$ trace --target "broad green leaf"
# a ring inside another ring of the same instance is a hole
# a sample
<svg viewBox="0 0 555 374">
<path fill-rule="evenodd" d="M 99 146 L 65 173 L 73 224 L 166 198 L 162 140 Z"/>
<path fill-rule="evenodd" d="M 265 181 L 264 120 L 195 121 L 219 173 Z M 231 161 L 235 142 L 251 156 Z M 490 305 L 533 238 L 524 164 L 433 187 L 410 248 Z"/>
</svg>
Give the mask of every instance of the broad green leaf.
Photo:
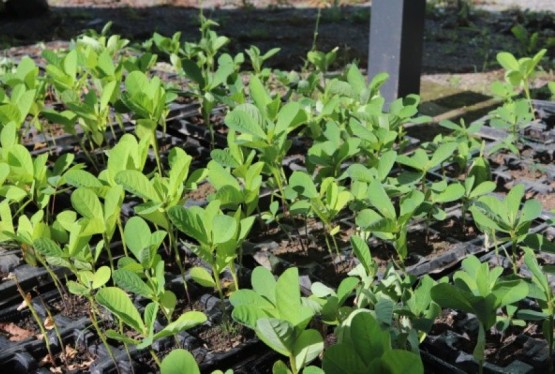
<svg viewBox="0 0 555 374">
<path fill-rule="evenodd" d="M 216 244 L 222 244 L 227 242 L 234 238 L 237 232 L 237 221 L 232 217 L 225 215 L 218 215 L 214 217 L 212 229 L 213 243 Z"/>
<path fill-rule="evenodd" d="M 115 287 L 106 287 L 99 290 L 96 295 L 95 298 L 98 303 L 108 309 L 113 314 L 119 318 L 119 319 L 138 332 L 142 333 L 146 330 L 144 324 L 138 311 L 127 294 L 119 288 Z"/>
<path fill-rule="evenodd" d="M 330 374 L 368 374 L 367 367 L 363 360 L 360 358 L 351 345 L 342 343 L 338 343 L 331 346 L 325 350 L 323 361 L 323 369 L 325 373 Z"/>
<path fill-rule="evenodd" d="M 251 275 L 251 281 L 254 291 L 260 295 L 264 297 L 271 303 L 275 305 L 276 301 L 276 281 L 272 273 L 268 270 L 261 266 L 257 266 L 253 271 Z"/>
<path fill-rule="evenodd" d="M 177 319 L 166 326 L 159 332 L 154 335 L 154 340 L 162 338 L 162 337 L 171 336 L 206 322 L 207 318 L 205 314 L 201 312 L 195 311 L 190 311 L 183 314 Z"/>
<path fill-rule="evenodd" d="M 356 257 L 361 263 L 368 274 L 372 272 L 374 262 L 371 255 L 369 248 L 366 242 L 361 238 L 357 236 L 351 236 L 351 244 Z"/>
<path fill-rule="evenodd" d="M 86 218 L 93 219 L 95 218 L 103 220 L 104 216 L 102 206 L 96 194 L 91 190 L 83 187 L 75 190 L 71 195 L 71 202 L 74 209 L 81 215 Z"/>
<path fill-rule="evenodd" d="M 153 292 L 147 284 L 135 273 L 126 269 L 116 269 L 113 274 L 113 278 L 116 285 L 131 293 L 142 296 L 146 298 L 150 298 L 153 296 Z"/>
<path fill-rule="evenodd" d="M 102 266 L 96 270 L 93 277 L 92 288 L 95 289 L 99 288 L 106 284 L 109 280 L 111 275 L 111 269 L 107 266 Z"/>
<path fill-rule="evenodd" d="M 146 176 L 140 172 L 135 170 L 122 170 L 116 175 L 115 179 L 116 183 L 120 184 L 125 190 L 148 201 L 160 202 L 160 199 L 156 191 Z"/>
<path fill-rule="evenodd" d="M 256 330 L 257 335 L 264 343 L 277 352 L 286 356 L 291 356 L 294 343 L 294 329 L 288 322 L 276 319 L 265 318 L 257 321 Z"/>
<path fill-rule="evenodd" d="M 424 374 L 424 369 L 422 359 L 416 354 L 412 352 L 398 349 L 390 350 L 384 353 L 381 359 L 383 367 L 387 369 L 387 374 L 403 374 L 407 373 L 416 374 Z"/>
<path fill-rule="evenodd" d="M 183 349 L 176 349 L 171 352 L 162 360 L 160 368 L 161 374 L 200 374 L 200 370 L 192 354 L 187 351 Z"/>
<path fill-rule="evenodd" d="M 301 332 L 301 333 L 295 340 L 292 352 L 295 357 L 295 360 L 297 368 L 301 368 L 312 361 L 323 351 L 324 347 L 324 343 L 322 338 L 320 334 L 317 330 L 312 329 L 308 329 Z"/>
<path fill-rule="evenodd" d="M 199 284 L 204 287 L 208 287 L 215 288 L 216 286 L 214 279 L 210 273 L 205 269 L 201 267 L 192 267 L 189 272 L 192 279 Z"/>
<path fill-rule="evenodd" d="M 145 220 L 138 216 L 134 216 L 129 219 L 126 224 L 124 230 L 125 243 L 129 249 L 133 254 L 137 260 L 141 261 L 141 254 L 143 249 L 149 247 L 150 245 L 151 232 L 149 227 Z"/>
<path fill-rule="evenodd" d="M 280 314 L 281 318 L 295 325 L 299 316 L 299 310 L 301 306 L 300 301 L 300 283 L 297 268 L 288 268 L 278 279 L 276 285 L 276 299 L 275 304 Z"/>
<path fill-rule="evenodd" d="M 34 248 L 43 255 L 47 257 L 63 257 L 64 255 L 63 251 L 60 249 L 59 245 L 55 243 L 55 242 L 48 238 L 37 238 L 33 243 Z"/>
<path fill-rule="evenodd" d="M 390 219 L 396 219 L 396 212 L 394 207 L 381 182 L 377 181 L 373 181 L 369 186 L 367 195 L 370 202 L 379 212 L 383 217 Z"/>
</svg>

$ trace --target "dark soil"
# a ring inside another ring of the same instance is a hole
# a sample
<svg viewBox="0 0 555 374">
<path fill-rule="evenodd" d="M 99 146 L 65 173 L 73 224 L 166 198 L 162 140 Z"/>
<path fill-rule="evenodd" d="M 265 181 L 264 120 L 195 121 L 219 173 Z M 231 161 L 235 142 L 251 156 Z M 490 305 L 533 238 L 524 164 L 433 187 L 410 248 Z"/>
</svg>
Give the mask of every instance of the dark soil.
<svg viewBox="0 0 555 374">
<path fill-rule="evenodd" d="M 467 218 L 465 225 L 463 225 L 462 220 L 458 217 L 450 217 L 443 221 L 440 221 L 431 226 L 432 228 L 442 233 L 447 236 L 462 242 L 466 242 L 474 239 L 478 236 L 478 232 L 471 219 Z"/>
<path fill-rule="evenodd" d="M 233 322 L 230 322 L 225 325 L 221 323 L 202 330 L 198 335 L 198 338 L 201 339 L 203 346 L 212 352 L 225 352 L 240 345 L 241 344 L 254 337 L 252 330 L 248 329 L 243 326 Z"/>
<path fill-rule="evenodd" d="M 85 298 L 70 294 L 63 295 L 63 300 L 57 300 L 51 303 L 52 307 L 56 310 L 62 315 L 69 318 L 76 320 L 82 317 L 88 317 L 90 308 L 89 302 Z"/>
<path fill-rule="evenodd" d="M 185 199 L 189 199 L 197 201 L 206 201 L 206 198 L 210 195 L 216 192 L 216 190 L 210 183 L 206 182 L 199 185 L 198 186 L 194 191 L 191 191 L 186 194 L 185 195 Z"/>
</svg>

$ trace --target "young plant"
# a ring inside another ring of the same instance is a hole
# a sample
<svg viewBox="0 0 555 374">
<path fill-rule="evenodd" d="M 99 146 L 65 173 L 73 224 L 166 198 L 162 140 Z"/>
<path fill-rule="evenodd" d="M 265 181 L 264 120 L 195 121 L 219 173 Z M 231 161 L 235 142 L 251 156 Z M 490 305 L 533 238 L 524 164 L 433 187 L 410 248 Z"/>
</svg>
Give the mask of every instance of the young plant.
<svg viewBox="0 0 555 374">
<path fill-rule="evenodd" d="M 463 227 L 466 227 L 467 218 L 467 214 L 471 205 L 473 205 L 479 198 L 492 192 L 496 189 L 497 186 L 495 182 L 491 181 L 484 181 L 480 183 L 475 182 L 477 179 L 475 175 L 470 175 L 466 177 L 463 185 L 464 189 L 464 193 L 462 197 L 461 216 Z"/>
<path fill-rule="evenodd" d="M 341 186 L 331 177 L 326 178 L 322 181 L 319 192 L 312 179 L 307 173 L 296 171 L 290 176 L 289 185 L 285 192 L 288 199 L 294 201 L 290 208 L 290 213 L 300 213 L 306 216 L 312 213 L 318 217 L 323 224 L 325 233 L 324 234 L 327 247 L 330 254 L 334 252 L 339 256 L 339 248 L 335 239 L 335 235 L 339 232 L 341 226 L 333 224 L 336 218 L 352 199 L 352 194 L 347 190 Z M 330 238 L 333 243 L 333 248 L 330 242 Z"/>
<path fill-rule="evenodd" d="M 297 268 L 287 269 L 276 281 L 271 272 L 262 267 L 256 267 L 252 273 L 251 278 L 253 289 L 243 289 L 235 292 L 230 296 L 230 301 L 234 308 L 232 314 L 233 318 L 238 322 L 254 330 L 259 339 L 271 348 L 289 359 L 289 368 L 283 363 L 279 361 L 274 365 L 274 374 L 277 368 L 284 367 L 279 373 L 287 373 L 289 369 L 292 374 L 297 374 L 312 361 L 323 351 L 324 343 L 320 333 L 316 330 L 307 328 L 314 315 L 314 309 L 307 305 L 308 300 L 301 297 L 299 277 Z"/>
<path fill-rule="evenodd" d="M 254 104 L 240 104 L 225 116 L 225 124 L 232 130 L 238 132 L 237 141 L 240 145 L 257 150 L 260 161 L 264 162 L 266 171 L 272 176 L 274 186 L 276 187 L 285 207 L 284 187 L 286 179 L 282 164 L 284 158 L 292 143 L 287 135 L 306 121 L 306 113 L 298 102 L 290 102 L 282 106 L 280 96 L 272 99 L 258 78 L 252 77 L 249 85 L 250 91 Z"/>
<path fill-rule="evenodd" d="M 417 190 L 413 190 L 400 198 L 399 211 L 395 208 L 392 201 L 379 181 L 374 181 L 369 184 L 367 192 L 367 197 L 372 207 L 361 210 L 356 217 L 356 225 L 365 231 L 381 239 L 391 241 L 401 261 L 404 261 L 408 254 L 407 243 L 407 232 L 409 223 L 424 200 L 424 194 Z"/>
<path fill-rule="evenodd" d="M 369 310 L 360 309 L 352 313 L 339 327 L 336 332 L 338 339 L 337 343 L 326 349 L 323 359 L 323 369 L 325 373 L 334 374 L 353 374 L 376 373 L 398 374 L 407 373 L 424 373 L 424 367 L 419 355 L 405 350 L 392 348 L 390 331 L 382 327 Z"/>
<path fill-rule="evenodd" d="M 534 113 L 533 105 L 530 90 L 530 83 L 535 74 L 537 66 L 545 55 L 547 51 L 546 49 L 542 49 L 531 58 L 527 57 L 521 58 L 517 60 L 515 56 L 508 52 L 501 52 L 497 54 L 497 60 L 501 66 L 505 69 L 505 79 L 515 88 L 523 88 L 528 105 L 530 109 L 530 113 Z"/>
<path fill-rule="evenodd" d="M 520 205 L 525 193 L 525 189 L 524 185 L 520 184 L 513 187 L 509 192 L 504 199 L 501 200 L 494 196 L 481 196 L 474 205 L 469 209 L 478 228 L 483 232 L 494 235 L 498 233 L 507 235 L 499 239 L 509 241 L 511 245 L 511 251 L 514 273 L 517 274 L 517 265 L 516 261 L 517 249 L 518 244 L 524 240 L 529 233 L 530 227 L 533 221 L 541 215 L 542 210 L 542 206 L 540 202 L 534 199 L 525 201 L 520 210 Z"/>
<path fill-rule="evenodd" d="M 158 168 L 159 175 L 163 175 L 163 171 L 160 159 L 160 152 L 158 144 L 157 133 L 158 126 L 162 127 L 164 134 L 166 130 L 166 117 L 169 111 L 169 103 L 174 99 L 175 95 L 167 93 L 159 77 L 153 77 L 150 81 L 145 74 L 139 71 L 132 71 L 127 77 L 125 81 L 126 91 L 122 93 L 121 100 L 126 107 L 133 113 L 136 121 L 136 133 L 139 139 L 147 138 L 153 148 Z"/>
<path fill-rule="evenodd" d="M 99 290 L 96 294 L 95 301 L 108 310 L 120 321 L 133 331 L 135 335 L 131 337 L 126 334 L 121 333 L 111 329 L 106 330 L 106 334 L 109 338 L 123 342 L 123 343 L 135 345 L 139 350 L 148 348 L 153 358 L 159 367 L 162 363 L 154 351 L 151 347 L 156 340 L 166 337 L 173 336 L 181 332 L 204 323 L 207 319 L 204 313 L 196 311 L 192 311 L 186 312 L 156 332 L 155 325 L 159 309 L 159 305 L 153 302 L 147 304 L 142 317 L 130 298 L 122 289 L 115 287 L 106 287 Z"/>
<path fill-rule="evenodd" d="M 259 77 L 263 82 L 268 80 L 271 72 L 270 68 L 263 68 L 263 64 L 268 60 L 279 52 L 281 48 L 274 48 L 270 50 L 263 54 L 261 53 L 260 49 L 255 46 L 251 46 L 248 50 L 245 51 L 250 60 L 255 76 Z"/>
<path fill-rule="evenodd" d="M 454 202 L 462 198 L 465 190 L 462 184 L 457 182 L 448 184 L 446 180 L 443 180 L 438 182 L 434 182 L 430 184 L 424 199 L 424 201 L 418 210 L 425 213 L 426 235 L 428 240 L 429 228 L 432 218 L 438 221 L 443 221 L 446 217 L 446 213 L 443 209 L 443 204 Z"/>
<path fill-rule="evenodd" d="M 423 148 L 418 148 L 411 156 L 403 155 L 399 155 L 396 160 L 399 164 L 404 165 L 416 170 L 416 173 L 410 172 L 406 172 L 406 178 L 410 180 L 420 181 L 422 192 L 426 195 L 429 187 L 426 178 L 428 172 L 433 169 L 439 167 L 448 159 L 453 156 L 457 147 L 457 143 L 451 142 L 453 143 L 442 143 L 437 149 L 436 148 L 430 158 Z"/>
<path fill-rule="evenodd" d="M 357 138 L 349 136 L 345 131 L 342 131 L 337 123 L 330 121 L 326 125 L 323 135 L 325 140 L 315 142 L 308 151 L 306 163 L 308 171 L 313 175 L 317 169 L 316 177 L 317 181 L 321 181 L 327 177 L 339 178 L 340 169 L 344 162 L 353 157 L 359 154 L 359 147 L 361 140 Z"/>
<path fill-rule="evenodd" d="M 191 278 L 202 286 L 216 288 L 221 299 L 225 299 L 220 280 L 220 274 L 229 269 L 232 275 L 235 289 L 238 289 L 239 285 L 234 262 L 238 255 L 242 244 L 249 232 L 254 222 L 254 215 L 241 219 L 241 212 L 237 211 L 232 217 L 221 212 L 219 200 L 213 200 L 204 208 L 193 206 L 188 208 L 178 205 L 169 209 L 168 214 L 173 225 L 182 232 L 196 240 L 199 244 L 191 247 L 192 251 L 201 259 L 211 266 L 211 275 L 205 268 L 198 266 L 194 267 L 190 270 Z"/>
<path fill-rule="evenodd" d="M 524 248 L 524 262 L 531 273 L 530 292 L 529 296 L 537 301 L 541 309 L 541 312 L 530 310 L 520 310 L 517 315 L 526 320 L 542 321 L 542 332 L 547 342 L 549 355 L 548 357 L 549 367 L 549 372 L 553 371 L 553 356 L 555 340 L 554 336 L 555 324 L 555 296 L 544 269 L 539 265 L 534 251 L 530 248 Z"/>
<path fill-rule="evenodd" d="M 434 301 L 444 308 L 451 308 L 475 315 L 479 322 L 479 327 L 477 341 L 473 354 L 479 365 L 479 372 L 482 373 L 485 358 L 486 332 L 496 324 L 498 310 L 512 305 L 528 296 L 529 288 L 523 280 L 506 280 L 500 277 L 503 271 L 502 267 L 496 267 L 490 270 L 487 263 L 481 263 L 474 255 L 462 261 L 462 270 L 455 273 L 453 279 L 454 285 L 442 282 L 431 289 L 431 296 Z"/>
<path fill-rule="evenodd" d="M 491 127 L 505 129 L 509 131 L 509 136 L 503 140 L 499 147 L 504 146 L 514 153 L 519 155 L 518 145 L 520 141 L 520 131 L 530 123 L 534 118 L 534 113 L 530 108 L 526 100 L 522 99 L 515 101 L 507 102 L 492 112 L 492 118 L 490 122 Z"/>
</svg>

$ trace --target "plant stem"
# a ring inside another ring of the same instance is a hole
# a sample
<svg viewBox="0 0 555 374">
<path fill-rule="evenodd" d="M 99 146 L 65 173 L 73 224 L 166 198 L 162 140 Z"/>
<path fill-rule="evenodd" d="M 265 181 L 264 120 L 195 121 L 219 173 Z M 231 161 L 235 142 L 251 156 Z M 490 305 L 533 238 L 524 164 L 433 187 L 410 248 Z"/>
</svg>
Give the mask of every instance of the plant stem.
<svg viewBox="0 0 555 374">
<path fill-rule="evenodd" d="M 161 363 L 160 360 L 152 348 L 149 348 L 149 351 L 151 355 L 156 363 L 158 367 L 161 367 Z"/>
<path fill-rule="evenodd" d="M 55 359 L 51 349 L 50 344 L 48 337 L 48 334 L 44 327 L 41 319 L 36 310 L 32 304 L 31 298 L 28 299 L 17 278 L 14 274 L 14 281 L 19 293 L 23 299 L 25 304 L 29 309 L 41 333 L 52 364 L 55 365 Z"/>
<path fill-rule="evenodd" d="M 188 302 L 190 303 L 191 299 L 189 293 L 185 272 L 179 251 L 179 248 L 177 244 L 177 240 L 175 236 L 174 232 L 171 227 L 168 232 L 170 243 L 170 248 L 174 253 L 175 259 L 183 280 L 184 288 Z"/>
<path fill-rule="evenodd" d="M 91 321 L 98 335 L 110 357 L 114 363 L 116 367 L 117 372 L 120 373 L 120 369 L 117 360 L 116 360 L 111 348 L 108 344 L 106 337 L 101 330 L 96 317 L 97 313 L 95 306 L 95 302 L 92 296 L 88 295 L 87 298 L 89 302 L 90 308 L 89 313 Z"/>
<path fill-rule="evenodd" d="M 292 373 L 294 374 L 298 374 L 298 370 L 296 366 L 295 358 L 294 356 L 290 356 L 289 359 Z"/>
</svg>

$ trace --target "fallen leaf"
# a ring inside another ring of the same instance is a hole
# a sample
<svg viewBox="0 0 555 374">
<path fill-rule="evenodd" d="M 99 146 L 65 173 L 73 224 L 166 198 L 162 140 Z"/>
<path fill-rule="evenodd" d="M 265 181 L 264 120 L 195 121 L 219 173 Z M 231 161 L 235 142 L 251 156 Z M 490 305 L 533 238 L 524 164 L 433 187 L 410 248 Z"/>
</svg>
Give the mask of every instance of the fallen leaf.
<svg viewBox="0 0 555 374">
<path fill-rule="evenodd" d="M 34 150 L 38 150 L 41 149 L 46 148 L 47 144 L 47 143 L 36 142 L 34 145 Z"/>
<path fill-rule="evenodd" d="M 65 348 L 65 356 L 66 360 L 73 359 L 77 354 L 78 353 L 77 350 L 76 350 L 69 345 L 66 345 Z"/>
<path fill-rule="evenodd" d="M 31 294 L 29 293 L 27 293 L 25 297 L 25 301 L 24 299 L 21 304 L 17 307 L 17 311 L 20 311 L 24 309 L 30 305 L 32 298 Z"/>
<path fill-rule="evenodd" d="M 55 326 L 55 321 L 49 316 L 45 319 L 44 323 L 44 327 L 48 330 L 49 330 L 53 329 Z"/>
<path fill-rule="evenodd" d="M 13 323 L 0 323 L 0 329 L 10 335 L 9 340 L 17 342 L 21 341 L 33 336 L 33 332 L 22 328 Z"/>
</svg>

